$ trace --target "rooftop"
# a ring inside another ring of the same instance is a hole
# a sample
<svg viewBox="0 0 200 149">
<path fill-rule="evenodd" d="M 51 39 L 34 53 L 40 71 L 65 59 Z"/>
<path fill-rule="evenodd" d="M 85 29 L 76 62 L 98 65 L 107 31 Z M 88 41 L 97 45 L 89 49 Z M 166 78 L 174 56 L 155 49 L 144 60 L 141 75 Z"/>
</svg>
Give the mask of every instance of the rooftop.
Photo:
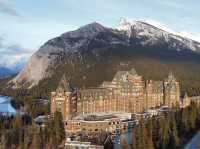
<svg viewBox="0 0 200 149">
<path fill-rule="evenodd" d="M 119 118 L 121 120 L 126 120 L 131 119 L 131 113 L 121 112 L 95 112 L 97 113 L 87 114 L 79 115 L 73 118 L 74 120 L 78 120 L 93 121 L 100 121 L 113 118 Z"/>
</svg>

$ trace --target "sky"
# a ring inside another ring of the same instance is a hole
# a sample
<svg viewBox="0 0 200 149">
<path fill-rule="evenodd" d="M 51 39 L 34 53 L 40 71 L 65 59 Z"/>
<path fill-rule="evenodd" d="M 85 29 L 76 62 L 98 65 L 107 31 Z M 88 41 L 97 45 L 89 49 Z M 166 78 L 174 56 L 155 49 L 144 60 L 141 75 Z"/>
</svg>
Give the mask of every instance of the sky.
<svg viewBox="0 0 200 149">
<path fill-rule="evenodd" d="M 0 65 L 12 65 L 19 61 L 25 61 L 48 40 L 68 31 L 77 29 L 79 27 L 95 21 L 109 27 L 116 27 L 121 17 L 126 17 L 135 20 L 150 20 L 150 21 L 164 26 L 182 34 L 193 38 L 200 41 L 200 1 L 198 0 L 0 0 Z"/>
</svg>

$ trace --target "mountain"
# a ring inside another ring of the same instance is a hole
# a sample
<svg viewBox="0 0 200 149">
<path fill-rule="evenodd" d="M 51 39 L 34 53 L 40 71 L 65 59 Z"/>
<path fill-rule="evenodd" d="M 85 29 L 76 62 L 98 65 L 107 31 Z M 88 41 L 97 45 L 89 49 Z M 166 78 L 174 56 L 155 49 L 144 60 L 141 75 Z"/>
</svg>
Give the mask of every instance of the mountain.
<svg viewBox="0 0 200 149">
<path fill-rule="evenodd" d="M 16 74 L 16 72 L 6 67 L 0 66 L 0 78 L 3 77 L 10 76 L 11 75 Z"/>
<path fill-rule="evenodd" d="M 151 46 L 160 44 L 164 44 L 170 48 L 174 50 L 184 50 L 182 49 L 192 50 L 198 52 L 200 52 L 200 43 L 191 39 L 184 37 L 180 36 L 179 34 L 174 32 L 169 29 L 166 30 L 166 28 L 158 28 L 158 27 L 148 23 L 148 20 L 147 22 L 137 21 L 128 20 L 124 18 L 123 17 L 120 21 L 119 25 L 116 29 L 123 31 L 130 37 L 130 41 L 132 41 L 135 45 L 135 43 L 143 45 Z"/>
<path fill-rule="evenodd" d="M 6 60 L 5 63 L 1 64 L 0 65 L 0 77 L 5 77 L 13 75 L 15 75 L 20 72 L 20 71 L 25 64 L 27 60 L 25 59 L 21 59 L 19 60 L 14 63 L 6 63 Z"/>
<path fill-rule="evenodd" d="M 28 62 L 16 77 L 10 81 L 10 85 L 15 88 L 22 87 L 20 86 L 32 87 L 39 84 L 40 85 L 50 84 L 54 87 L 64 72 L 69 80 L 70 80 L 79 87 L 88 86 L 95 86 L 106 80 L 110 80 L 116 72 L 118 70 L 127 70 L 134 67 L 147 78 L 155 77 L 158 79 L 162 79 L 171 68 L 177 73 L 177 75 L 180 79 L 191 80 L 192 76 L 194 84 L 199 78 L 200 68 L 198 67 L 200 63 L 200 43 L 191 39 L 177 35 L 152 25 L 146 22 L 138 21 L 129 21 L 125 19 L 122 19 L 116 28 L 109 28 L 95 22 L 84 26 L 76 30 L 65 33 L 60 36 L 50 40 L 40 47 L 38 51 L 32 55 Z"/>
</svg>

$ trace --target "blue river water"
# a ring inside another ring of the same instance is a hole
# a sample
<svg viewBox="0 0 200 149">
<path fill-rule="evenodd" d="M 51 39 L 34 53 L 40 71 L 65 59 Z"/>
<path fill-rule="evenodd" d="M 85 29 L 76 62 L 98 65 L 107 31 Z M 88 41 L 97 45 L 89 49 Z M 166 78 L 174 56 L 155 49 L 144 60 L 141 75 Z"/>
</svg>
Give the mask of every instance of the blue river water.
<svg viewBox="0 0 200 149">
<path fill-rule="evenodd" d="M 11 116 L 12 115 L 16 115 L 16 111 L 12 105 L 11 104 L 11 98 L 7 96 L 1 96 L 0 94 L 0 115 L 7 115 Z"/>
<path fill-rule="evenodd" d="M 130 149 L 131 147 L 130 148 L 131 141 L 131 137 L 132 139 L 131 134 L 131 130 L 126 131 L 128 132 L 122 134 L 119 136 L 115 138 L 114 143 L 114 149 L 123 149 L 121 148 L 120 139 L 125 139 L 129 146 Z"/>
<path fill-rule="evenodd" d="M 184 149 L 197 149 L 197 148 L 200 143 L 200 131 L 198 132 L 197 133 L 190 141 L 185 147 Z"/>
</svg>

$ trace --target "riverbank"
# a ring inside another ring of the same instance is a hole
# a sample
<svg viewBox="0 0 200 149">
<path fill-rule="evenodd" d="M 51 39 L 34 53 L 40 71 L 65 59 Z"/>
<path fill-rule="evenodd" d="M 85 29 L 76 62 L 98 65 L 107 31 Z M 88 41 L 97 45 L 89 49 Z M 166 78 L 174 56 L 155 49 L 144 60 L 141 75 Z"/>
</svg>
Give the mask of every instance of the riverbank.
<svg viewBox="0 0 200 149">
<path fill-rule="evenodd" d="M 16 113 L 17 113 L 15 108 L 11 105 L 11 97 L 5 96 L 0 95 L 0 114 L 3 115 L 16 115 Z"/>
</svg>

